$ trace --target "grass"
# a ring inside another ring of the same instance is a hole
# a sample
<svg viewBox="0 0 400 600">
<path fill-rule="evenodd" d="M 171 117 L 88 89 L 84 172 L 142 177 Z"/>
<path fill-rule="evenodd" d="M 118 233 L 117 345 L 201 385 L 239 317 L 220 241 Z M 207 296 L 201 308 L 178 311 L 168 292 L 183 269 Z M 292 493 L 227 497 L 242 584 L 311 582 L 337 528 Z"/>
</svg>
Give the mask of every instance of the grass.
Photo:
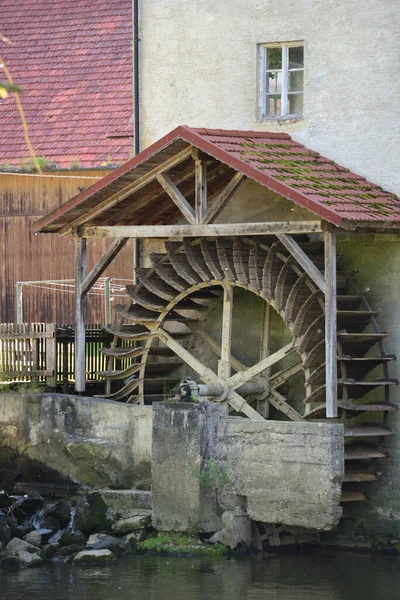
<svg viewBox="0 0 400 600">
<path fill-rule="evenodd" d="M 227 547 L 219 543 L 214 545 L 204 543 L 195 535 L 179 533 L 160 533 L 157 536 L 138 543 L 137 548 L 140 552 L 147 552 L 161 554 L 195 556 L 204 556 L 221 557 L 226 555 L 228 551 Z"/>
</svg>

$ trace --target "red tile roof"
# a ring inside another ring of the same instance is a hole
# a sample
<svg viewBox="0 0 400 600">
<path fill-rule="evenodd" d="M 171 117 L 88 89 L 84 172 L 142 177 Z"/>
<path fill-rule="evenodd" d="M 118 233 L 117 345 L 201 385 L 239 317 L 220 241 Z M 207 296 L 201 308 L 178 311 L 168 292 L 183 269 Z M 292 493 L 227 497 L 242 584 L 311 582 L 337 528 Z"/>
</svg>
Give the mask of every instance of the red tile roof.
<svg viewBox="0 0 400 600">
<path fill-rule="evenodd" d="M 163 156 L 178 140 L 186 142 L 259 183 L 265 186 L 329 222 L 341 227 L 365 226 L 372 225 L 384 228 L 394 223 L 400 223 L 400 198 L 330 160 L 296 142 L 287 133 L 198 129 L 181 125 L 135 157 L 93 185 L 41 219 L 34 226 L 35 231 L 55 231 L 76 218 L 78 213 L 83 216 L 88 208 L 101 203 L 117 191 L 132 183 L 136 178 L 136 169 L 142 175 L 164 160 Z"/>
<path fill-rule="evenodd" d="M 27 120 L 32 143 L 36 153 L 63 168 L 69 168 L 75 158 L 85 167 L 98 166 L 105 162 L 119 163 L 128 159 L 133 144 L 132 101 L 132 0 L 2 0 L 0 12 L 0 32 L 12 41 L 11 45 L 0 42 L 0 54 L 6 63 L 15 82 L 23 87 L 24 93 L 21 97 Z M 29 156 L 15 100 L 11 94 L 8 99 L 0 101 L 0 165 L 5 162 L 16 165 L 24 158 Z M 0 68 L 0 79 L 6 78 Z"/>
</svg>

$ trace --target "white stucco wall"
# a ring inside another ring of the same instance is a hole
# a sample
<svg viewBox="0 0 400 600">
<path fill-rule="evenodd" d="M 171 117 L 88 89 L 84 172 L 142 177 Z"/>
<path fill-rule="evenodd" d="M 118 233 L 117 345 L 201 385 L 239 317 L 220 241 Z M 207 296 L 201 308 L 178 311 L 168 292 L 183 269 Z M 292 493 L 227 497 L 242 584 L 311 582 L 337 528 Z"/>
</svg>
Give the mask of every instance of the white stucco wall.
<svg viewBox="0 0 400 600">
<path fill-rule="evenodd" d="M 297 140 L 390 190 L 400 194 L 398 137 L 400 132 L 399 104 L 400 86 L 397 73 L 400 55 L 400 13 L 398 0 L 141 0 L 141 128 L 143 149 L 181 123 L 198 127 L 287 131 Z M 305 40 L 305 75 L 304 118 L 295 123 L 257 120 L 257 43 Z"/>
</svg>

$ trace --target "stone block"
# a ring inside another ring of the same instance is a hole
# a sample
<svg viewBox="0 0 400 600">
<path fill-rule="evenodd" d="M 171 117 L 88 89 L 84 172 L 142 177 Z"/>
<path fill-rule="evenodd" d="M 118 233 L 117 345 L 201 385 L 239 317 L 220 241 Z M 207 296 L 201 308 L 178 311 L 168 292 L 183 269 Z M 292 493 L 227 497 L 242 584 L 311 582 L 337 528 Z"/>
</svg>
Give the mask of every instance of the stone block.
<svg viewBox="0 0 400 600">
<path fill-rule="evenodd" d="M 218 426 L 221 409 L 217 403 L 153 403 L 153 439 L 152 474 L 153 526 L 160 531 L 199 531 L 212 532 L 218 529 L 220 521 L 217 511 L 216 491 L 212 486 L 208 487 L 200 484 L 199 472 L 206 460 L 216 456 L 218 441 Z"/>
</svg>

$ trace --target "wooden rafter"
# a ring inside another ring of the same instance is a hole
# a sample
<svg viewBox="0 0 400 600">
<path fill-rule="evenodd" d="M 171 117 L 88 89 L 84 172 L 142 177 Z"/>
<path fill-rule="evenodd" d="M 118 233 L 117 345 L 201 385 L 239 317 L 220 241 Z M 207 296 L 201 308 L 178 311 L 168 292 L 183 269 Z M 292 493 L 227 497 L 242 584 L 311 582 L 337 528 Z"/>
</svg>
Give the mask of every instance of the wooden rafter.
<svg viewBox="0 0 400 600">
<path fill-rule="evenodd" d="M 282 244 L 288 249 L 290 253 L 319 288 L 324 294 L 326 290 L 326 285 L 324 276 L 322 274 L 307 255 L 290 235 L 286 234 L 277 234 L 277 237 Z"/>
<path fill-rule="evenodd" d="M 59 235 L 65 235 L 70 233 L 79 226 L 93 219 L 106 210 L 111 208 L 132 194 L 138 191 L 155 179 L 158 175 L 167 171 L 174 166 L 181 163 L 191 155 L 192 148 L 189 146 L 160 165 L 156 167 L 121 190 L 112 195 L 108 198 L 75 219 L 59 231 Z"/>
<path fill-rule="evenodd" d="M 235 173 L 235 174 L 230 181 L 226 186 L 213 201 L 211 205 L 208 209 L 203 221 L 205 223 L 212 223 L 217 217 L 226 205 L 242 183 L 246 178 L 242 173 Z"/>
<path fill-rule="evenodd" d="M 175 204 L 186 219 L 190 224 L 194 224 L 197 222 L 196 219 L 195 212 L 189 203 L 183 195 L 172 181 L 167 174 L 163 173 L 155 177 L 164 190 Z"/>
</svg>

